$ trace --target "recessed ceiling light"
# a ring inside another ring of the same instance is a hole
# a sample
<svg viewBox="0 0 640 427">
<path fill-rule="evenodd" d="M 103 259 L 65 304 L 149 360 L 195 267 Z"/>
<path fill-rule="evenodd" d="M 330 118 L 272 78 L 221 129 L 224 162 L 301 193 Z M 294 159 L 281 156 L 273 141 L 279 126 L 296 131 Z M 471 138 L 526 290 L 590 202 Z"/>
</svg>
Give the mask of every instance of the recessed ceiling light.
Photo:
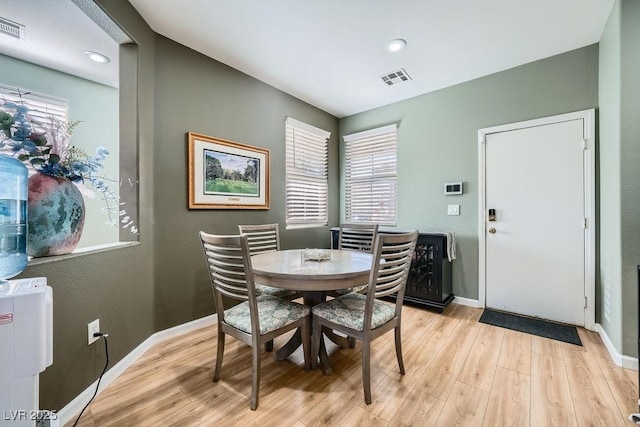
<svg viewBox="0 0 640 427">
<path fill-rule="evenodd" d="M 398 38 L 399 39 L 395 39 L 388 41 L 385 45 L 385 50 L 389 52 L 394 53 L 402 50 L 407 44 L 407 43 L 404 39 Z"/>
<path fill-rule="evenodd" d="M 110 59 L 104 55 L 96 52 L 90 51 L 86 51 L 85 54 L 92 60 L 98 63 L 109 63 Z"/>
</svg>

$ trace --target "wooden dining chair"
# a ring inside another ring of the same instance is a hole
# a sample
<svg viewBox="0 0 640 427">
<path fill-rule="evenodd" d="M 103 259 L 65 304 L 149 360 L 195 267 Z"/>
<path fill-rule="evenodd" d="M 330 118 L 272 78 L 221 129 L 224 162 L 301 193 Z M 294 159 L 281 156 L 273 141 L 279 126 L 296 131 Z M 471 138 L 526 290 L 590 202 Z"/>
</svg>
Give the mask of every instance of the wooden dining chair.
<svg viewBox="0 0 640 427">
<path fill-rule="evenodd" d="M 313 329 L 312 360 L 313 367 L 316 368 L 322 336 L 321 332 L 323 327 L 339 331 L 362 341 L 362 372 L 364 395 L 366 404 L 371 404 L 370 365 L 371 341 L 394 329 L 396 354 L 400 373 L 405 374 L 402 356 L 401 341 L 401 324 L 402 304 L 413 253 L 418 237 L 418 231 L 409 233 L 387 234 L 379 234 L 374 245 L 372 266 L 366 295 L 358 293 L 350 293 L 312 307 Z M 397 293 L 395 304 L 381 300 L 380 298 Z"/>
<path fill-rule="evenodd" d="M 247 235 L 251 255 L 280 250 L 279 227 L 277 223 L 272 224 L 244 225 L 238 225 L 239 233 Z M 295 300 L 302 297 L 302 292 L 259 284 L 255 284 L 257 295 L 271 295 L 291 300 Z M 265 344 L 265 350 L 269 352 L 273 350 L 273 342 L 270 341 Z"/>
<path fill-rule="evenodd" d="M 238 225 L 239 233 L 247 235 L 251 256 L 265 252 L 280 250 L 279 228 L 277 223 L 273 224 L 247 225 Z M 260 284 L 256 284 L 256 291 L 257 295 L 271 295 L 284 298 L 291 300 L 297 299 L 301 297 L 302 293 L 297 291 L 268 286 Z"/>
<path fill-rule="evenodd" d="M 355 250 L 370 253 L 378 233 L 378 224 L 345 224 L 340 225 L 338 237 L 338 249 L 343 250 Z M 352 292 L 362 292 L 368 285 L 364 284 L 358 287 L 341 289 L 329 292 L 329 296 L 337 297 Z"/>
<path fill-rule="evenodd" d="M 344 224 L 340 224 L 338 238 L 338 249 L 353 250 L 357 250 L 370 253 L 372 250 L 378 230 L 378 224 L 352 224 L 346 223 Z"/>
<path fill-rule="evenodd" d="M 301 328 L 301 333 L 306 371 L 310 366 L 310 345 L 309 341 L 310 323 L 309 317 L 310 309 L 306 306 L 270 295 L 256 296 L 248 240 L 247 235 L 231 236 L 214 235 L 199 231 L 210 275 L 217 315 L 218 340 L 216 361 L 213 381 L 217 382 L 220 378 L 225 344 L 225 338 L 227 334 L 250 346 L 252 350 L 252 378 L 251 409 L 255 410 L 258 405 L 258 400 L 260 377 L 260 348 L 267 342 L 295 328 Z M 223 305 L 223 297 L 242 301 L 225 311 Z"/>
</svg>

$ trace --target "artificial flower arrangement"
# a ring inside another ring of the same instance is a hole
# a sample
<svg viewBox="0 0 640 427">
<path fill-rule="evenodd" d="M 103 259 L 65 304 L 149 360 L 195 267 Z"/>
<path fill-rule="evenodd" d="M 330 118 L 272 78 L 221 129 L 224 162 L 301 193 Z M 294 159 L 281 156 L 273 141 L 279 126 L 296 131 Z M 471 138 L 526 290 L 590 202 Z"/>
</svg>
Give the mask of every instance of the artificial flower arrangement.
<svg viewBox="0 0 640 427">
<path fill-rule="evenodd" d="M 105 204 L 104 210 L 108 217 L 108 224 L 116 226 L 120 225 L 138 235 L 138 230 L 133 221 L 122 207 L 119 197 L 109 186 L 116 181 L 100 175 L 104 161 L 109 152 L 104 146 L 98 146 L 93 157 L 69 143 L 74 129 L 81 121 L 67 123 L 53 116 L 47 116 L 45 123 L 35 119 L 29 114 L 30 108 L 22 103 L 0 100 L 0 153 L 15 157 L 36 173 L 60 179 L 67 179 L 81 188 L 88 182 L 100 195 Z M 85 188 L 82 193 L 91 195 Z"/>
</svg>

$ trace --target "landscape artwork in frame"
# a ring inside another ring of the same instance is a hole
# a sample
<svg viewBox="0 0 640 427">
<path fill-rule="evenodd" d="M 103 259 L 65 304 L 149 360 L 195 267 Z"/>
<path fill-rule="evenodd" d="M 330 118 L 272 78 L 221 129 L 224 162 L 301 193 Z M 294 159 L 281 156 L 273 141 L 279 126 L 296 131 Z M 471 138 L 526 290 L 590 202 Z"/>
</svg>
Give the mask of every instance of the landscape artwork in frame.
<svg viewBox="0 0 640 427">
<path fill-rule="evenodd" d="M 188 132 L 189 154 L 189 209 L 269 209 L 269 150 L 196 133 Z"/>
</svg>

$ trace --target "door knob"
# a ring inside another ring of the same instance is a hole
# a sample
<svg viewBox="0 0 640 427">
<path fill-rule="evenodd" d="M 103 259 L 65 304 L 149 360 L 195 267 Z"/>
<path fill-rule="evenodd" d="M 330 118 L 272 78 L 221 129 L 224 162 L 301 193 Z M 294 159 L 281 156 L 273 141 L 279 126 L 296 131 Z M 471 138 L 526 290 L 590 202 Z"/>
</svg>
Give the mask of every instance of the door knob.
<svg viewBox="0 0 640 427">
<path fill-rule="evenodd" d="M 488 231 L 490 234 L 494 234 L 496 233 L 496 229 L 494 227 L 490 227 L 488 230 Z"/>
</svg>

